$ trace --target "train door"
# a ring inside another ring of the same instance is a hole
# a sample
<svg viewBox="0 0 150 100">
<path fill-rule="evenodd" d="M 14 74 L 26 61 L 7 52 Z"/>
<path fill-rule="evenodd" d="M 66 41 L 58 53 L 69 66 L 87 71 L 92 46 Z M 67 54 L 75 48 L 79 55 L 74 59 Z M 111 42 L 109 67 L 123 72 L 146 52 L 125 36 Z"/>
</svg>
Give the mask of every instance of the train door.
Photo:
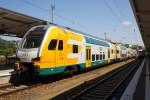
<svg viewBox="0 0 150 100">
<path fill-rule="evenodd" d="M 120 60 L 122 60 L 122 50 L 120 48 Z"/>
<path fill-rule="evenodd" d="M 57 43 L 58 41 L 56 37 L 53 37 L 50 42 L 48 46 L 48 51 L 46 52 L 47 51 L 43 49 L 43 61 L 47 62 L 47 64 L 48 62 L 50 66 L 56 66 L 56 53 Z M 49 58 L 50 57 L 52 58 Z"/>
<path fill-rule="evenodd" d="M 116 59 L 116 49 L 114 44 L 112 44 L 112 52 L 111 50 L 113 57 L 114 62 Z"/>
<path fill-rule="evenodd" d="M 86 46 L 86 68 L 87 68 L 91 66 L 91 46 Z"/>
<path fill-rule="evenodd" d="M 129 58 L 128 49 L 126 49 L 126 54 L 127 60 Z"/>
<path fill-rule="evenodd" d="M 56 52 L 56 66 L 62 66 L 63 65 L 64 55 L 64 43 L 63 36 L 61 35 L 59 36 L 58 37 L 58 44 Z"/>
<path fill-rule="evenodd" d="M 108 48 L 108 63 L 110 63 L 110 48 Z"/>
<path fill-rule="evenodd" d="M 115 53 L 114 51 L 115 55 L 115 62 L 117 59 L 117 46 L 115 44 Z"/>
</svg>

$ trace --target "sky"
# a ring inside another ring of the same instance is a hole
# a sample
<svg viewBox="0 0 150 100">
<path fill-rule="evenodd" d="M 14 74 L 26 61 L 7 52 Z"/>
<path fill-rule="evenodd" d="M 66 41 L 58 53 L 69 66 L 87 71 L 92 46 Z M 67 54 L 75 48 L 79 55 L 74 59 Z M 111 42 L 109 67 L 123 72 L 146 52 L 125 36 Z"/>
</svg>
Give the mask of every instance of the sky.
<svg viewBox="0 0 150 100">
<path fill-rule="evenodd" d="M 98 37 L 105 38 L 105 33 L 107 39 L 110 39 L 115 42 L 120 42 L 124 43 L 133 44 L 143 45 L 143 44 L 140 33 L 135 20 L 132 10 L 130 6 L 129 0 L 55 0 L 54 21 L 54 23 L 56 23 L 60 25 L 65 26 L 84 32 Z M 6 8 L 15 11 L 41 19 L 48 21 L 51 21 L 51 8 L 52 0 L 0 0 L 0 7 Z M 9 37 L 0 37 L 3 38 L 10 39 Z M 11 39 L 15 39 L 16 38 L 11 38 Z"/>
</svg>

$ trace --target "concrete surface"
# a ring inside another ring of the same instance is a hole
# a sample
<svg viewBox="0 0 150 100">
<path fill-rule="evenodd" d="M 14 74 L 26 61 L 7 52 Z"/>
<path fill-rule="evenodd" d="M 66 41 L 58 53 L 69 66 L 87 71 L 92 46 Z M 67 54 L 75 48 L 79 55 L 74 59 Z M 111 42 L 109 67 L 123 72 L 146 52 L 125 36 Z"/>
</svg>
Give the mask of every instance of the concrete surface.
<svg viewBox="0 0 150 100">
<path fill-rule="evenodd" d="M 14 70 L 12 69 L 8 69 L 10 70 L 0 70 L 0 84 L 4 84 L 9 82 L 10 76 L 10 72 Z"/>
</svg>

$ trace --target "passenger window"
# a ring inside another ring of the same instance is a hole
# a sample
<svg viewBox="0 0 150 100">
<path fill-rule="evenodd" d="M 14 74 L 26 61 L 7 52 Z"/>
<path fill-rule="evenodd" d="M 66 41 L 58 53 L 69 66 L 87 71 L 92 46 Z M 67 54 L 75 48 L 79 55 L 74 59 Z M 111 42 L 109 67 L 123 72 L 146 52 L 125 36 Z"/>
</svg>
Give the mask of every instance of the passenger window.
<svg viewBox="0 0 150 100">
<path fill-rule="evenodd" d="M 112 52 L 113 55 L 113 48 L 111 52 Z"/>
<path fill-rule="evenodd" d="M 57 40 L 56 39 L 52 39 L 48 47 L 48 50 L 56 50 L 57 42 Z"/>
<path fill-rule="evenodd" d="M 63 40 L 59 40 L 58 50 L 63 50 Z"/>
<path fill-rule="evenodd" d="M 99 55 L 97 54 L 96 56 L 96 60 L 99 60 Z"/>
<path fill-rule="evenodd" d="M 103 54 L 103 59 L 105 59 L 105 54 Z"/>
<path fill-rule="evenodd" d="M 102 60 L 102 53 L 100 53 L 100 60 Z"/>
<path fill-rule="evenodd" d="M 92 61 L 95 61 L 95 55 L 93 53 L 92 57 Z"/>
<path fill-rule="evenodd" d="M 117 50 L 117 55 L 119 52 L 119 50 Z"/>
<path fill-rule="evenodd" d="M 78 45 L 73 45 L 73 53 L 78 53 Z"/>
</svg>

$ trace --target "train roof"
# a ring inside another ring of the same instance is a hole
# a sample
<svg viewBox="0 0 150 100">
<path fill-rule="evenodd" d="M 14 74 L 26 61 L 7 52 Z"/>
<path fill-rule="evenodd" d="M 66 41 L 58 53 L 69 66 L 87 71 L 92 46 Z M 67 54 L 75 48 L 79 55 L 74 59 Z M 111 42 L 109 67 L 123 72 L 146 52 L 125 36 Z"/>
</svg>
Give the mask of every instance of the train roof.
<svg viewBox="0 0 150 100">
<path fill-rule="evenodd" d="M 38 27 L 42 26 L 43 28 L 45 26 L 45 28 L 47 28 L 51 26 L 54 26 L 65 29 L 69 31 L 75 32 L 80 34 L 84 35 L 85 39 L 86 39 L 87 43 L 95 44 L 103 46 L 110 47 L 111 43 L 112 42 L 110 42 L 98 37 L 85 33 L 82 32 L 77 30 L 73 29 L 63 26 L 57 25 L 59 24 L 50 23 L 47 25 L 41 25 L 35 26 L 36 27 L 40 26 Z M 33 30 L 34 28 L 33 26 Z"/>
<path fill-rule="evenodd" d="M 96 36 L 91 35 L 87 33 L 76 30 L 69 27 L 63 26 L 53 23 L 49 23 L 47 26 L 53 25 L 54 26 L 55 26 L 66 29 L 67 30 L 71 31 L 82 34 L 88 36 L 92 37 L 96 39 L 98 39 L 109 42 L 109 41 L 106 40 Z"/>
<path fill-rule="evenodd" d="M 108 41 L 96 36 L 91 35 L 87 33 L 82 32 L 71 28 L 62 26 L 55 24 L 53 25 L 56 26 L 57 26 L 65 29 L 71 31 L 78 33 L 79 33 L 85 36 L 85 38 L 88 42 L 88 43 L 100 45 L 108 47 L 110 46 L 111 42 Z"/>
<path fill-rule="evenodd" d="M 73 32 L 79 33 L 83 35 L 86 36 L 86 39 L 87 39 L 87 37 L 90 37 L 97 40 L 100 40 L 100 41 L 95 41 L 97 44 L 102 44 L 102 46 L 107 46 L 108 47 L 108 44 L 110 46 L 109 43 L 112 43 L 108 41 L 101 38 L 100 37 L 94 36 L 87 33 L 82 32 L 68 27 L 69 27 L 61 26 L 57 24 L 51 23 L 49 25 L 53 25 L 58 27 L 63 28 L 70 31 L 73 31 Z M 101 43 L 100 43 L 101 42 Z M 102 43 L 103 42 L 103 43 Z"/>
</svg>

